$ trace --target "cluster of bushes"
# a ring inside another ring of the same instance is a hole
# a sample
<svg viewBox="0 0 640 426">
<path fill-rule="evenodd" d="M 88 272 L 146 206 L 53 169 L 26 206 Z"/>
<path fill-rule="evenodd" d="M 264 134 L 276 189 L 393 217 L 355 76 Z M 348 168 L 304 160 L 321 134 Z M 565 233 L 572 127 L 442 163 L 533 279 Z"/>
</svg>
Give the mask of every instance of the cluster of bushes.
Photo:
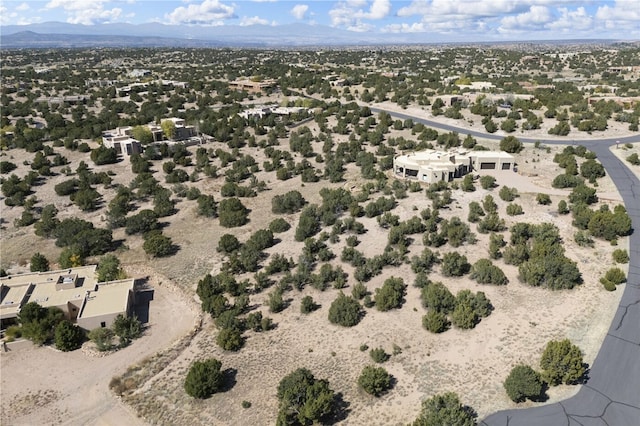
<svg viewBox="0 0 640 426">
<path fill-rule="evenodd" d="M 475 280 L 480 284 L 504 285 L 508 283 L 508 279 L 502 270 L 496 266 L 488 259 L 481 259 L 472 265 L 470 274 L 470 278 Z"/>
<path fill-rule="evenodd" d="M 573 205 L 572 213 L 573 215 L 573 225 L 582 230 L 588 230 L 592 236 L 614 242 L 620 236 L 625 236 L 630 234 L 632 230 L 632 224 L 631 219 L 623 205 L 617 205 L 612 212 L 606 204 L 596 211 L 590 209 L 584 204 Z"/>
<path fill-rule="evenodd" d="M 315 378 L 311 371 L 305 368 L 300 368 L 282 378 L 277 389 L 277 396 L 279 403 L 278 413 L 276 424 L 281 425 L 298 424 L 303 425 L 320 422 L 326 419 L 337 410 L 339 401 L 337 395 L 329 386 L 329 381 Z"/>
<path fill-rule="evenodd" d="M 214 276 L 208 274 L 198 282 L 196 293 L 200 299 L 202 310 L 211 314 L 215 321 L 216 326 L 219 330 L 216 342 L 223 350 L 237 351 L 244 345 L 243 333 L 250 329 L 257 332 L 266 331 L 273 328 L 271 319 L 263 316 L 261 312 L 252 312 L 245 316 L 249 308 L 248 281 L 238 282 L 231 273 L 224 271 Z M 227 294 L 234 298 L 234 303 L 230 304 Z"/>
<path fill-rule="evenodd" d="M 579 383 L 584 379 L 588 366 L 583 362 L 582 351 L 567 339 L 560 341 L 551 341 L 547 344 L 540 361 L 541 372 L 537 372 L 530 366 L 521 364 L 514 367 L 504 382 L 504 388 L 512 401 L 519 402 L 529 399 L 536 401 L 543 397 L 546 386 L 555 386 L 561 383 L 572 385 Z"/>
<path fill-rule="evenodd" d="M 440 333 L 445 331 L 449 328 L 450 324 L 462 329 L 470 329 L 475 327 L 483 317 L 487 317 L 493 309 L 492 305 L 483 292 L 478 292 L 475 294 L 468 290 L 460 290 L 455 297 L 445 285 L 439 282 L 430 282 L 428 280 L 422 288 L 421 297 L 424 306 L 428 311 L 426 315 L 422 318 L 424 328 L 434 333 Z"/>
<path fill-rule="evenodd" d="M 548 223 L 536 225 L 525 223 L 519 223 L 511 227 L 510 245 L 504 249 L 503 255 L 506 263 L 519 266 L 519 278 L 522 282 L 534 286 L 541 286 L 555 290 L 560 289 L 570 289 L 582 282 L 581 274 L 575 262 L 566 257 L 558 229 L 555 225 Z"/>
<path fill-rule="evenodd" d="M 605 274 L 600 280 L 601 284 L 603 284 L 604 288 L 609 291 L 614 291 L 617 285 L 624 283 L 627 279 L 625 273 L 619 268 L 615 267 L 608 270 Z"/>
</svg>

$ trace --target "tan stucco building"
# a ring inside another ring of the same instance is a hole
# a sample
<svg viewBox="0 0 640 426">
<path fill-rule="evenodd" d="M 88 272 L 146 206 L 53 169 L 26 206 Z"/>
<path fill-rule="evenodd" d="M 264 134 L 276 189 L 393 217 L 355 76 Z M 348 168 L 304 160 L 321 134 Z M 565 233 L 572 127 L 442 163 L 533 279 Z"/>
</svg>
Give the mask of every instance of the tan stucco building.
<svg viewBox="0 0 640 426">
<path fill-rule="evenodd" d="M 55 307 L 61 309 L 68 320 L 75 322 L 81 327 L 88 330 L 99 327 L 107 327 L 111 325 L 117 315 L 122 314 L 126 316 L 131 314 L 135 300 L 134 279 L 97 283 L 96 265 L 91 265 L 62 270 L 12 275 L 0 278 L 0 319 L 3 323 L 9 323 L 17 320 L 21 307 L 30 302 L 35 302 L 44 308 Z"/>
<path fill-rule="evenodd" d="M 514 166 L 514 157 L 506 152 L 496 151 L 478 151 L 456 150 L 444 151 L 426 150 L 395 156 L 393 164 L 394 176 L 398 178 L 413 179 L 427 183 L 434 183 L 440 181 L 449 181 L 463 176 L 475 170 L 512 170 Z"/>
</svg>

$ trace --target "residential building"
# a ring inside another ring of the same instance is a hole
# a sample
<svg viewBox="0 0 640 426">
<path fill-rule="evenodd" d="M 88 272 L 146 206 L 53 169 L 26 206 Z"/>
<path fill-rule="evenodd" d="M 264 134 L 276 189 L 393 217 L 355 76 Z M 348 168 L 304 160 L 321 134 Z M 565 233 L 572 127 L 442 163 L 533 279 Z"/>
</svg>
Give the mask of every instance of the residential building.
<svg viewBox="0 0 640 426">
<path fill-rule="evenodd" d="M 135 301 L 135 279 L 129 279 L 107 282 L 97 282 L 96 265 L 90 265 L 62 270 L 12 275 L 0 278 L 0 319 L 3 328 L 8 324 L 17 321 L 20 310 L 26 303 L 35 302 L 44 308 L 55 307 L 61 309 L 66 319 L 77 324 L 87 330 L 99 327 L 109 327 L 120 313 L 126 316 L 131 315 Z"/>
<path fill-rule="evenodd" d="M 143 152 L 142 144 L 132 136 L 133 127 L 129 126 L 124 126 L 104 132 L 102 136 L 103 145 L 108 148 L 114 148 L 118 154 L 126 158 L 134 154 L 139 154 Z M 202 143 L 203 139 L 197 137 L 195 126 L 187 125 L 184 119 L 173 117 L 161 121 L 170 121 L 174 123 L 174 134 L 172 140 L 167 140 L 160 124 L 150 123 L 146 125 L 153 137 L 153 142 L 160 142 L 164 141 L 171 142 L 182 142 L 188 145 L 198 143 Z M 198 140 L 192 143 L 192 139 Z"/>
<path fill-rule="evenodd" d="M 256 81 L 246 80 L 236 80 L 229 83 L 229 89 L 233 90 L 244 91 L 251 93 L 261 93 L 275 86 L 276 82 L 274 80 Z"/>
<path fill-rule="evenodd" d="M 418 180 L 427 183 L 434 183 L 440 181 L 449 181 L 463 176 L 475 170 L 511 170 L 514 166 L 514 157 L 507 153 L 495 151 L 469 151 L 456 149 L 449 151 L 428 150 L 399 155 L 394 158 L 393 164 L 394 176 L 398 178 Z"/>
</svg>

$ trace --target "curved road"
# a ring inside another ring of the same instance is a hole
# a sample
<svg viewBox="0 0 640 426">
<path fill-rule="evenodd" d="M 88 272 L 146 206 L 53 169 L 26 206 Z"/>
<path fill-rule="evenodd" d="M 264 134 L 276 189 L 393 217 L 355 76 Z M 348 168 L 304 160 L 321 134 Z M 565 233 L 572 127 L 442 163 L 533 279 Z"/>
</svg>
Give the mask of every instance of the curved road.
<svg viewBox="0 0 640 426">
<path fill-rule="evenodd" d="M 583 145 L 595 153 L 621 194 L 635 231 L 630 237 L 630 258 L 628 278 L 620 303 L 609 330 L 593 363 L 590 367 L 588 380 L 573 397 L 557 403 L 525 409 L 500 411 L 479 422 L 482 426 L 554 426 L 558 425 L 577 426 L 640 426 L 640 181 L 608 148 L 615 143 L 640 142 L 640 135 L 619 138 L 594 140 L 547 140 L 531 138 L 518 138 L 524 142 L 540 142 L 546 144 L 561 144 L 574 143 Z M 383 109 L 370 107 L 372 112 L 384 112 L 401 119 L 410 119 L 432 127 L 499 141 L 503 136 L 474 131 Z"/>
</svg>

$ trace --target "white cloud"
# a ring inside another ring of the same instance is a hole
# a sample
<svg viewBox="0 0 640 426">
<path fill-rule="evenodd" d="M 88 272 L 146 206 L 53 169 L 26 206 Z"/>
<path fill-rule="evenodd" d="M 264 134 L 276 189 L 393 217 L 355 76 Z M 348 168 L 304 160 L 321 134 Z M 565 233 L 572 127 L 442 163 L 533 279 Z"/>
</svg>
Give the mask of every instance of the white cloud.
<svg viewBox="0 0 640 426">
<path fill-rule="evenodd" d="M 368 12 L 364 12 L 363 10 L 359 10 L 353 15 L 357 18 L 377 20 L 385 17 L 389 14 L 391 9 L 391 5 L 390 0 L 373 0 Z"/>
<path fill-rule="evenodd" d="M 75 24 L 94 25 L 92 24 L 111 22 L 118 20 L 122 13 L 122 9 L 119 8 L 105 9 L 104 4 L 109 2 L 106 0 L 51 0 L 45 6 L 46 9 L 62 8 L 68 16 L 67 22 Z"/>
<path fill-rule="evenodd" d="M 548 8 L 544 6 L 531 6 L 529 11 L 512 16 L 507 16 L 501 19 L 500 29 L 507 30 L 527 30 L 544 29 L 544 25 L 548 23 L 552 20 L 552 16 Z"/>
<path fill-rule="evenodd" d="M 586 11 L 583 7 L 580 7 L 572 11 L 566 8 L 559 8 L 560 17 L 547 25 L 548 29 L 564 31 L 583 31 L 592 29 L 593 25 L 593 21 L 592 17 L 588 15 Z"/>
<path fill-rule="evenodd" d="M 374 0 L 370 3 L 366 0 L 345 0 L 337 3 L 334 8 L 329 11 L 329 15 L 331 19 L 331 25 L 345 27 L 351 31 L 363 32 L 375 29 L 371 24 L 363 23 L 362 20 L 379 20 L 388 16 L 391 10 L 391 4 L 390 0 Z M 368 9 L 365 8 L 369 5 Z"/>
<path fill-rule="evenodd" d="M 606 5 L 598 8 L 595 14 L 595 17 L 598 22 L 598 24 L 609 30 L 616 30 L 623 31 L 636 35 L 640 33 L 640 11 L 637 7 L 633 8 L 629 8 L 630 2 L 617 0 L 613 6 Z"/>
<path fill-rule="evenodd" d="M 172 12 L 165 15 L 166 20 L 171 24 L 187 24 L 210 25 L 221 25 L 223 20 L 230 19 L 236 19 L 237 16 L 234 12 L 234 7 L 222 3 L 218 0 L 205 0 L 199 4 L 190 4 L 186 7 L 178 7 Z"/>
<path fill-rule="evenodd" d="M 290 12 L 297 20 L 301 20 L 305 19 L 309 6 L 305 4 L 296 4 L 290 11 Z"/>
<path fill-rule="evenodd" d="M 240 21 L 239 25 L 241 26 L 262 25 L 269 25 L 269 21 L 265 19 L 261 18 L 257 16 L 252 17 L 248 17 L 244 16 Z"/>
<path fill-rule="evenodd" d="M 3 25 L 8 25 L 15 24 L 15 18 L 17 17 L 17 13 L 13 12 L 10 13 L 6 7 L 1 5 L 0 6 L 0 23 Z"/>
<path fill-rule="evenodd" d="M 25 2 L 26 3 L 22 3 L 15 8 L 16 11 L 25 11 L 30 9 L 30 6 Z"/>
</svg>

